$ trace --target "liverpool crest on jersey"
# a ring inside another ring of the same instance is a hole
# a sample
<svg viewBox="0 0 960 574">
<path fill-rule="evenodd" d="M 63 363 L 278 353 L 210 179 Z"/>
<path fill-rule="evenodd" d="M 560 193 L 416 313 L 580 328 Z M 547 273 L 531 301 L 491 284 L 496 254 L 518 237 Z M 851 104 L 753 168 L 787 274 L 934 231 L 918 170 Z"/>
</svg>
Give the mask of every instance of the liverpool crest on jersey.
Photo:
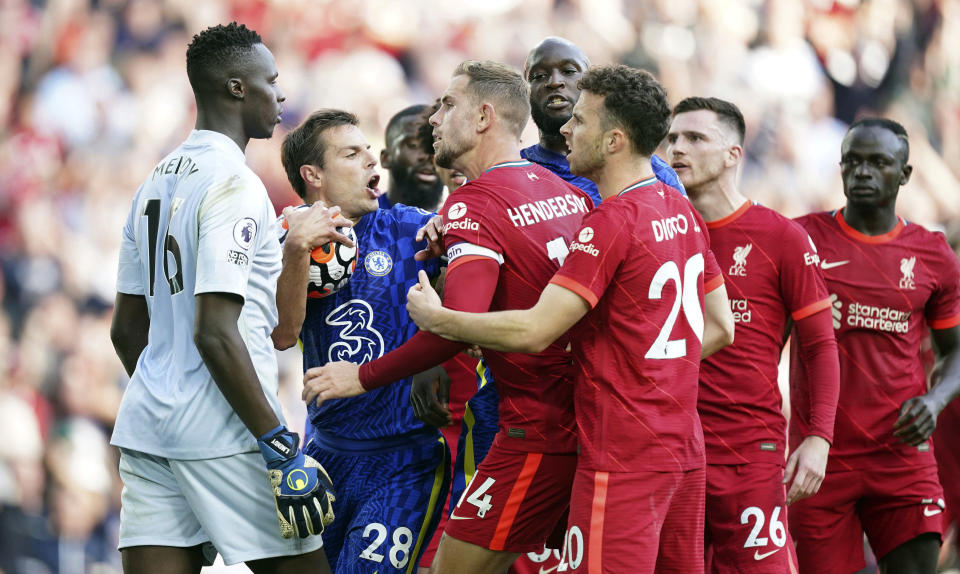
<svg viewBox="0 0 960 574">
<path fill-rule="evenodd" d="M 747 245 L 736 247 L 733 254 L 733 258 L 734 264 L 729 268 L 728 275 L 744 277 L 746 276 L 746 270 L 747 258 L 752 249 L 752 243 L 748 243 Z"/>
<path fill-rule="evenodd" d="M 900 269 L 902 276 L 899 283 L 900 289 L 907 289 L 911 290 L 915 289 L 914 272 L 914 268 L 916 261 L 915 255 L 908 258 L 902 258 L 900 261 Z"/>
</svg>

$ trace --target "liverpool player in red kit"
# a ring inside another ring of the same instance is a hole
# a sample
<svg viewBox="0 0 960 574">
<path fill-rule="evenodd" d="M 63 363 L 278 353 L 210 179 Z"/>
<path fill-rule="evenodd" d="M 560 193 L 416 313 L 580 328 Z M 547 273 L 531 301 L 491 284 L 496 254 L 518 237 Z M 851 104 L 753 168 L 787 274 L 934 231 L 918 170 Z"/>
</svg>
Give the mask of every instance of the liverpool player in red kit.
<svg viewBox="0 0 960 574">
<path fill-rule="evenodd" d="M 488 347 L 537 353 L 569 330 L 577 371 L 575 398 L 580 450 L 566 541 L 559 570 L 602 573 L 703 572 L 704 453 L 702 432 L 696 409 L 699 358 L 731 342 L 733 323 L 720 272 L 710 251 L 705 225 L 690 203 L 676 190 L 656 181 L 650 166 L 650 156 L 667 131 L 670 111 L 663 89 L 649 73 L 620 65 L 590 68 L 581 79 L 582 92 L 571 119 L 562 129 L 572 151 L 568 156 L 573 172 L 596 181 L 604 203 L 586 216 L 561 267 L 532 309 L 473 315 L 441 308 L 424 275 L 408 295 L 408 308 L 420 327 L 457 340 L 476 341 Z"/>
<path fill-rule="evenodd" d="M 442 210 L 444 239 L 449 262 L 443 303 L 453 309 L 477 312 L 530 307 L 559 267 L 584 214 L 592 207 L 589 197 L 548 170 L 520 158 L 519 138 L 530 113 L 527 86 L 519 73 L 498 63 L 468 61 L 459 66 L 441 100 L 441 107 L 432 117 L 437 165 L 459 169 L 470 180 L 449 197 Z M 437 574 L 504 572 L 520 553 L 540 550 L 568 507 L 576 462 L 576 426 L 573 413 L 572 362 L 565 336 L 536 354 L 505 353 L 483 348 L 484 359 L 492 371 L 500 398 L 499 417 L 500 432 L 449 519 L 432 568 Z M 423 331 L 396 350 L 359 368 L 349 363 L 332 363 L 305 373 L 305 400 L 322 400 L 356 394 L 443 362 L 465 347 Z"/>
<path fill-rule="evenodd" d="M 929 439 L 939 414 L 960 389 L 960 373 L 956 359 L 960 318 L 960 264 L 942 236 L 899 218 L 895 210 L 898 191 L 910 178 L 909 147 L 905 129 L 891 120 L 871 118 L 854 122 L 842 143 L 841 166 L 846 206 L 834 212 L 813 214 L 797 219 L 817 245 L 830 298 L 840 357 L 841 389 L 828 472 L 818 494 L 791 506 L 789 521 L 796 543 L 802 574 L 848 574 L 865 566 L 860 544 L 865 531 L 883 572 L 902 574 L 934 574 L 942 528 L 943 496 Z M 942 380 L 928 391 L 920 351 L 928 327 L 945 363 Z M 812 374 L 801 361 L 791 361 L 791 379 L 802 388 Z"/>
<path fill-rule="evenodd" d="M 736 189 L 737 172 L 742 159 L 745 122 L 736 105 L 716 98 L 687 98 L 676 105 L 668 135 L 667 157 L 679 175 L 693 204 L 706 221 L 713 251 L 722 270 L 736 325 L 735 343 L 710 356 L 701 364 L 698 408 L 704 432 L 707 460 L 705 534 L 708 573 L 746 572 L 780 574 L 796 570 L 796 556 L 785 527 L 787 503 L 815 494 L 824 476 L 839 390 L 839 369 L 828 295 L 821 275 L 817 253 L 803 228 L 772 210 L 752 203 Z M 778 366 L 788 322 L 794 320 L 801 359 L 813 376 L 803 394 L 809 397 L 810 413 L 795 413 L 806 429 L 799 444 L 794 444 L 786 470 L 790 493 L 783 488 L 787 430 L 778 383 Z"/>
</svg>

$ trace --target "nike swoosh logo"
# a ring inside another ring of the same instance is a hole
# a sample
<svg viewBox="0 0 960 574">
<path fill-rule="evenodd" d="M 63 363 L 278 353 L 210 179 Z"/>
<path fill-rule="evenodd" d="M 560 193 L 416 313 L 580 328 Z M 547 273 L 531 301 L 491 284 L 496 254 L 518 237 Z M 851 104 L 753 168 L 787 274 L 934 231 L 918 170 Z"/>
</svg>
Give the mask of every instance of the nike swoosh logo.
<svg viewBox="0 0 960 574">
<path fill-rule="evenodd" d="M 473 516 L 469 516 L 463 517 L 465 516 L 459 516 L 451 514 L 449 518 L 453 520 L 464 520 L 473 519 L 474 517 Z"/>
<path fill-rule="evenodd" d="M 841 266 L 849 263 L 849 260 L 838 261 L 832 262 L 828 262 L 824 260 L 821 264 L 821 267 L 824 271 L 832 268 Z"/>
<path fill-rule="evenodd" d="M 778 548 L 766 553 L 760 554 L 758 549 L 755 551 L 754 558 L 757 562 L 758 561 L 762 560 L 778 552 L 782 548 Z"/>
<path fill-rule="evenodd" d="M 943 509 L 937 508 L 935 508 L 931 510 L 929 507 L 924 507 L 923 514 L 928 517 L 933 516 L 934 516 L 941 513 Z"/>
<path fill-rule="evenodd" d="M 559 566 L 559 564 L 550 568 L 545 568 L 541 566 L 539 569 L 539 574 L 549 574 L 550 572 L 554 572 Z"/>
</svg>

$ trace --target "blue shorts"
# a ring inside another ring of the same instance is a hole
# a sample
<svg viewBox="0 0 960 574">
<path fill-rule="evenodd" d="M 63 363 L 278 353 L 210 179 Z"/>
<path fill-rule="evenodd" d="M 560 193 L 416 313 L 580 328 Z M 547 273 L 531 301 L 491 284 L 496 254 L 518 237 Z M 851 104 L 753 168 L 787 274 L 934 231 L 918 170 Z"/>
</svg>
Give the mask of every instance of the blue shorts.
<svg viewBox="0 0 960 574">
<path fill-rule="evenodd" d="M 450 453 L 445 441 L 435 429 L 425 429 L 405 436 L 375 441 L 356 441 L 337 438 L 315 431 L 310 442 L 305 446 L 305 453 L 319 461 L 331 476 L 337 498 L 334 504 L 336 518 L 323 532 L 324 549 L 333 572 L 337 574 L 409 573 L 416 572 L 416 566 L 436 527 L 449 486 Z"/>
<path fill-rule="evenodd" d="M 460 436 L 457 445 L 457 453 L 454 465 L 454 471 L 451 487 L 449 514 L 456 507 L 466 488 L 476 472 L 477 467 L 486 455 L 489 450 L 498 431 L 498 423 L 499 419 L 498 406 L 499 397 L 494 382 L 493 375 L 482 359 L 477 367 L 478 381 L 478 390 L 466 404 Z"/>
</svg>

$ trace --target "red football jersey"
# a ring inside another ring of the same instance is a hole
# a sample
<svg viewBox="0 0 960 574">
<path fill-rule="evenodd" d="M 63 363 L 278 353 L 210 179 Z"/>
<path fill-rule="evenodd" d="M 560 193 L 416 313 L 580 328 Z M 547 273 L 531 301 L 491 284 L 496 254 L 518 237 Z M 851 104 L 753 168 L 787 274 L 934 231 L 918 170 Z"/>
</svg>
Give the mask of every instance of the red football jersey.
<svg viewBox="0 0 960 574">
<path fill-rule="evenodd" d="M 833 442 L 827 471 L 935 464 L 930 441 L 916 447 L 907 446 L 893 436 L 893 426 L 903 402 L 926 392 L 926 378 L 921 356 L 921 345 L 928 328 L 943 329 L 960 325 L 960 265 L 942 235 L 901 219 L 893 230 L 881 236 L 867 236 L 853 229 L 843 220 L 842 211 L 807 215 L 796 220 L 807 230 L 818 249 L 823 273 L 830 296 L 840 358 L 841 387 Z M 802 365 L 791 356 L 791 380 L 802 380 L 806 375 Z M 791 444 L 798 440 L 804 429 L 797 429 L 791 424 Z M 791 396 L 793 408 L 804 408 L 804 397 Z"/>
<path fill-rule="evenodd" d="M 500 273 L 490 310 L 525 309 L 534 306 L 567 252 L 567 246 L 592 203 L 588 196 L 543 167 L 524 160 L 498 164 L 460 188 L 448 198 L 443 208 L 444 222 L 443 232 L 451 271 L 462 264 L 480 256 L 500 262 Z M 572 357 L 566 349 L 570 339 L 565 334 L 539 354 L 508 353 L 483 349 L 484 358 L 492 371 L 499 395 L 499 431 L 495 443 L 514 450 L 554 453 L 571 452 L 576 449 L 576 428 L 573 410 Z"/>
<path fill-rule="evenodd" d="M 603 471 L 682 471 L 704 467 L 703 435 L 696 407 L 703 322 L 704 293 L 722 285 L 723 278 L 710 250 L 705 225 L 688 200 L 675 190 L 651 178 L 635 183 L 588 214 L 570 247 L 570 254 L 551 282 L 576 292 L 594 308 L 570 331 L 577 368 L 575 404 L 580 438 L 580 468 Z"/>
<path fill-rule="evenodd" d="M 788 317 L 798 320 L 829 308 L 830 302 L 818 265 L 816 250 L 803 228 L 773 210 L 747 202 L 734 213 L 720 220 L 707 222 L 712 250 L 721 267 L 736 326 L 734 343 L 710 356 L 701 364 L 698 409 L 703 427 L 708 463 L 713 464 L 739 464 L 761 462 L 784 465 L 787 425 L 782 412 L 782 398 L 778 385 L 778 365 L 784 341 Z M 833 430 L 833 418 L 814 421 L 815 433 L 830 440 Z"/>
</svg>

